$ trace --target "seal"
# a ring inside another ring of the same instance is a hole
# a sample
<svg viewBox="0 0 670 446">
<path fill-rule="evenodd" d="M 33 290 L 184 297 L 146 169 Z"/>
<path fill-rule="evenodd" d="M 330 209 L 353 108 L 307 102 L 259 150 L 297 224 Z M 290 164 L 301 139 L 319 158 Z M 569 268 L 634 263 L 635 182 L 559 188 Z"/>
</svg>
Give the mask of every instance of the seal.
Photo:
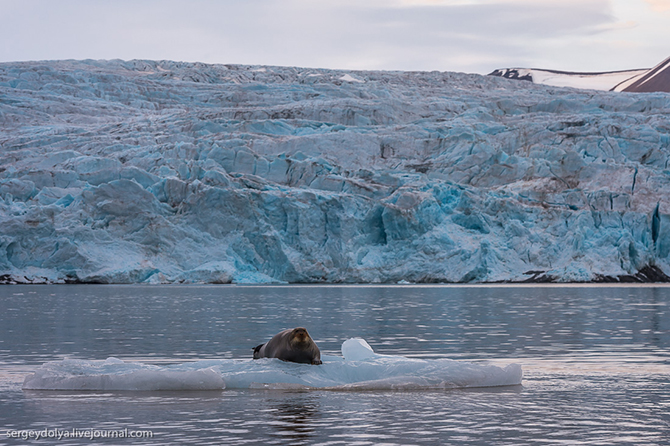
<svg viewBox="0 0 670 446">
<path fill-rule="evenodd" d="M 271 340 L 264 344 L 259 345 L 254 348 L 253 359 L 266 358 L 277 358 L 285 361 L 318 365 L 322 363 L 320 356 L 320 350 L 310 336 L 305 328 L 299 327 L 297 328 L 284 330 L 274 336 Z"/>
</svg>

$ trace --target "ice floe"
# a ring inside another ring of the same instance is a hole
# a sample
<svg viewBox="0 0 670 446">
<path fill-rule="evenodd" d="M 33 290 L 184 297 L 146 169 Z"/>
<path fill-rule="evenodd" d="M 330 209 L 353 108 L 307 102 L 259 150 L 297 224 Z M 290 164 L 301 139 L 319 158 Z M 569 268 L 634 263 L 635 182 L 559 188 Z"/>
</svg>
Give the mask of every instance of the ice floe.
<svg viewBox="0 0 670 446">
<path fill-rule="evenodd" d="M 268 389 L 388 390 L 452 389 L 457 388 L 521 385 L 522 369 L 519 364 L 510 364 L 505 367 L 445 359 L 416 359 L 393 355 L 376 354 L 364 339 L 354 338 L 343 342 L 342 349 L 343 356 L 322 355 L 323 364 L 319 366 L 285 362 L 277 359 L 241 360 L 236 359 L 204 360 L 171 365 L 154 365 L 123 361 L 116 358 L 95 361 L 76 359 L 68 359 L 46 363 L 24 380 L 23 390 L 94 390 L 105 391 L 116 390 L 139 391 L 174 390 Z"/>
</svg>

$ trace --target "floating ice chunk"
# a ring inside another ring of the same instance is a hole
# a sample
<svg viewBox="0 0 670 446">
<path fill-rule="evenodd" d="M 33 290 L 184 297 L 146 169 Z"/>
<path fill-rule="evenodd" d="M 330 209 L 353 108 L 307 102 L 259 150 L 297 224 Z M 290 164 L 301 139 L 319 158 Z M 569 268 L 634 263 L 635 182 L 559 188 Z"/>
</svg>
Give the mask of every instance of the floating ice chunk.
<svg viewBox="0 0 670 446">
<path fill-rule="evenodd" d="M 309 389 L 350 390 L 439 389 L 519 385 L 522 378 L 521 365 L 512 364 L 503 368 L 492 365 L 477 364 L 445 359 L 425 360 L 392 355 L 376 354 L 364 339 L 355 338 L 345 341 L 342 346 L 343 357 L 330 355 L 322 355 L 323 364 L 319 366 L 286 362 L 273 358 L 265 358 L 257 360 L 206 360 L 166 366 L 159 366 L 125 362 L 115 357 L 102 361 L 68 360 L 46 363 L 24 381 L 23 389 L 62 390 L 218 390 L 226 388 L 251 389 Z"/>
<path fill-rule="evenodd" d="M 335 387 L 343 390 L 352 389 L 360 390 L 454 388 L 481 387 L 491 387 L 521 384 L 522 370 L 520 364 L 511 364 L 503 368 L 491 365 L 483 365 L 446 359 L 425 360 L 393 355 L 377 354 L 363 338 L 353 338 L 343 342 L 342 349 L 348 376 L 356 375 L 354 379 Z"/>
<path fill-rule="evenodd" d="M 249 387 L 250 389 L 271 390 L 310 390 L 310 387 L 298 384 L 282 383 L 251 383 Z"/>
<path fill-rule="evenodd" d="M 341 351 L 344 358 L 349 361 L 357 361 L 367 359 L 373 357 L 375 354 L 371 346 L 362 338 L 352 338 L 347 340 L 342 344 Z"/>
<path fill-rule="evenodd" d="M 33 374 L 26 378 L 23 385 L 23 389 L 56 390 L 121 390 L 144 391 L 171 390 L 210 390 L 225 389 L 225 384 L 220 374 L 212 368 L 204 368 L 191 370 L 178 366 L 161 367 L 136 363 L 128 363 L 116 358 L 109 358 L 103 361 L 67 360 L 46 363 Z"/>
</svg>

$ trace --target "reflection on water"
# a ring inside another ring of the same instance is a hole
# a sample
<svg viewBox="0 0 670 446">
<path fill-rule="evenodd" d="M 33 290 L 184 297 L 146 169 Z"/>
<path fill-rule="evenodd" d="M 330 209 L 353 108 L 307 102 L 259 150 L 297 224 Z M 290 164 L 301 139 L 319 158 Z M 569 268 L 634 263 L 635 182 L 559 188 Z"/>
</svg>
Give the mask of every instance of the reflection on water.
<svg viewBox="0 0 670 446">
<path fill-rule="evenodd" d="M 670 317 L 670 287 L 472 287 L 438 286 L 354 287 L 114 286 L 0 286 L 0 429 L 84 428 L 154 430 L 154 444 L 448 444 L 667 444 L 670 433 Z M 159 363 L 211 358 L 251 358 L 251 349 L 285 327 L 306 326 L 325 354 L 338 354 L 342 340 L 361 335 L 380 353 L 504 363 L 519 362 L 525 367 L 523 387 L 421 392 L 359 392 L 232 390 L 213 392 L 24 392 L 19 388 L 24 375 L 43 362 L 68 357 L 102 360 L 109 356 Z"/>
<path fill-rule="evenodd" d="M 317 397 L 309 395 L 308 393 L 300 394 L 289 394 L 289 396 L 282 395 L 276 399 L 270 399 L 268 411 L 275 419 L 267 423 L 275 429 L 272 434 L 278 436 L 283 439 L 289 440 L 292 445 L 309 444 L 308 440 L 314 436 L 315 430 L 315 425 L 319 418 L 319 405 Z"/>
</svg>

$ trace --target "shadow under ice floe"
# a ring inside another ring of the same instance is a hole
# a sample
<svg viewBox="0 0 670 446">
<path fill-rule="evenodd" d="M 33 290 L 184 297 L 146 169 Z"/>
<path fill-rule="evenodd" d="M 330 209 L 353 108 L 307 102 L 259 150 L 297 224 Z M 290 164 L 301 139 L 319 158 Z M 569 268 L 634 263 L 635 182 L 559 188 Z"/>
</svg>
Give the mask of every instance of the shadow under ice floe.
<svg viewBox="0 0 670 446">
<path fill-rule="evenodd" d="M 103 361 L 94 361 L 69 359 L 46 363 L 24 380 L 23 390 L 123 390 L 142 391 L 165 390 L 218 390 L 228 388 L 363 390 L 440 389 L 521 385 L 522 370 L 519 364 L 510 364 L 503 368 L 491 365 L 482 365 L 446 359 L 425 360 L 392 355 L 383 355 L 375 353 L 365 340 L 357 338 L 345 341 L 342 346 L 343 357 L 323 355 L 323 364 L 318 366 L 285 362 L 275 359 L 245 360 L 207 360 L 164 366 L 130 363 L 114 358 Z"/>
</svg>

